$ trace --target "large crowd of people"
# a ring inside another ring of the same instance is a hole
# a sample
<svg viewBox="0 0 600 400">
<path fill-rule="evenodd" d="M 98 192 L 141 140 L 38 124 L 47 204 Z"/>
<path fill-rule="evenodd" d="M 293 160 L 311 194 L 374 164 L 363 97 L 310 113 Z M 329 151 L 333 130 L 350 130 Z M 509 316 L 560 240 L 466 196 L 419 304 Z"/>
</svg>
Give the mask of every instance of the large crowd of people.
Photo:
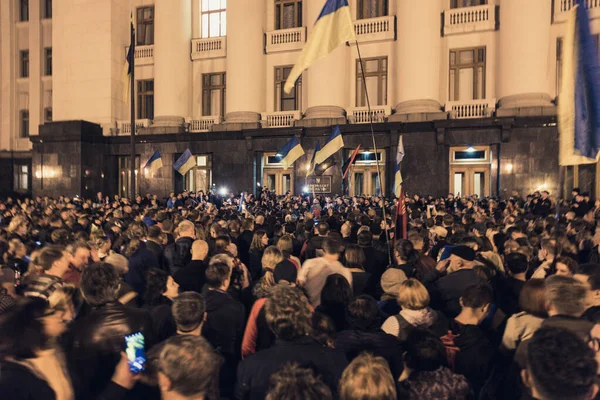
<svg viewBox="0 0 600 400">
<path fill-rule="evenodd" d="M 546 192 L 506 199 L 447 196 L 443 198 L 416 195 L 403 199 L 407 229 L 396 219 L 400 201 L 374 196 L 278 196 L 265 190 L 257 194 L 221 196 L 203 192 L 174 194 L 163 200 L 149 194 L 131 199 L 98 195 L 93 199 L 67 198 L 5 199 L 0 205 L 0 400 L 226 399 L 313 400 L 472 399 L 597 399 L 600 350 L 600 204 L 575 188 L 572 200 L 554 203 Z M 141 332 L 146 356 L 142 371 L 134 372 L 124 337 Z"/>
</svg>

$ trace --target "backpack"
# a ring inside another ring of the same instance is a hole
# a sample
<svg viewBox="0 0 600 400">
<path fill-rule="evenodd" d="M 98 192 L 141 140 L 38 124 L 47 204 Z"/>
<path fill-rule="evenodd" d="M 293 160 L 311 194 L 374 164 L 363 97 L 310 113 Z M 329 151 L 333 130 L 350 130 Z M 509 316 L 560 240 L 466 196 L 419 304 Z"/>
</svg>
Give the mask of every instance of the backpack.
<svg viewBox="0 0 600 400">
<path fill-rule="evenodd" d="M 449 366 L 452 371 L 454 371 L 455 367 L 456 354 L 460 351 L 460 348 L 456 345 L 454 340 L 460 335 L 454 333 L 450 330 L 448 330 L 448 333 L 440 338 L 445 348 Z"/>
</svg>

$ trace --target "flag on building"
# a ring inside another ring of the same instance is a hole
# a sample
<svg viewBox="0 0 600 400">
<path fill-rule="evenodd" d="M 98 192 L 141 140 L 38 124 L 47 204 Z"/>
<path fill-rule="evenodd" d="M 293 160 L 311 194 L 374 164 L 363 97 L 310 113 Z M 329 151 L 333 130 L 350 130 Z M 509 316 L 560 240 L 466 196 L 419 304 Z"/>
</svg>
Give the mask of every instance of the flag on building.
<svg viewBox="0 0 600 400">
<path fill-rule="evenodd" d="M 358 145 L 351 155 L 345 162 L 342 167 L 343 175 L 342 179 L 346 178 L 349 172 L 350 168 L 354 163 L 357 156 L 360 150 L 361 145 Z"/>
<path fill-rule="evenodd" d="M 593 163 L 597 161 L 600 148 L 600 72 L 597 51 L 594 40 L 590 31 L 588 13 L 585 7 L 580 5 L 574 5 L 570 12 L 566 27 L 566 34 L 564 38 L 562 76 L 558 107 L 559 143 L 559 165 L 575 165 Z"/>
<path fill-rule="evenodd" d="M 315 160 L 317 153 L 321 150 L 319 141 L 317 141 L 313 155 L 311 159 L 311 161 L 307 169 L 307 177 L 313 172 L 316 166 Z"/>
<path fill-rule="evenodd" d="M 281 163 L 284 168 L 288 168 L 299 158 L 305 154 L 305 153 L 299 141 L 295 135 L 286 144 L 276 155 L 281 158 Z"/>
<path fill-rule="evenodd" d="M 396 159 L 395 171 L 394 188 L 394 192 L 395 196 L 399 198 L 401 194 L 401 185 L 403 181 L 401 173 L 400 164 L 404 157 L 405 153 L 403 143 L 403 138 L 401 134 L 398 143 L 398 147 Z"/>
<path fill-rule="evenodd" d="M 327 0 L 318 18 L 298 60 L 289 75 L 284 87 L 285 92 L 289 94 L 303 71 L 310 67 L 315 61 L 325 57 L 340 45 L 348 42 L 352 42 L 356 40 L 355 33 L 348 0 Z"/>
<path fill-rule="evenodd" d="M 174 169 L 182 175 L 185 176 L 190 169 L 197 165 L 194 157 L 189 149 L 186 149 L 182 155 L 178 158 L 174 165 Z"/>
<path fill-rule="evenodd" d="M 339 125 L 336 125 L 324 146 L 316 153 L 314 157 L 315 164 L 319 164 L 323 162 L 328 158 L 334 154 L 344 146 L 343 138 L 340 130 Z"/>
<path fill-rule="evenodd" d="M 133 15 L 131 12 L 130 21 L 130 43 L 126 57 L 125 62 L 123 69 L 122 75 L 123 93 L 123 102 L 127 103 L 129 95 L 130 87 L 130 81 L 134 60 L 135 38 L 135 31 L 133 21 Z"/>
<path fill-rule="evenodd" d="M 396 206 L 395 221 L 395 231 L 394 240 L 397 240 L 398 238 L 407 239 L 407 211 L 406 207 L 404 189 L 400 184 L 400 191 L 397 202 Z"/>
<path fill-rule="evenodd" d="M 150 158 L 146 164 L 144 168 L 144 170 L 148 170 L 153 173 L 154 173 L 164 166 L 163 165 L 163 164 L 161 156 L 160 151 L 157 150 Z"/>
</svg>

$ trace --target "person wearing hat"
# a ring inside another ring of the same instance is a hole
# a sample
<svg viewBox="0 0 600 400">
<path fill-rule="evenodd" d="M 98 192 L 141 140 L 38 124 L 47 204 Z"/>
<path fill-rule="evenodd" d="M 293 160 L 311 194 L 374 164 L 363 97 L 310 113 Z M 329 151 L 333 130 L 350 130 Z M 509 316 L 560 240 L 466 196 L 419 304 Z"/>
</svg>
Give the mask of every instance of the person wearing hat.
<svg viewBox="0 0 600 400">
<path fill-rule="evenodd" d="M 453 247 L 449 250 L 450 256 L 437 264 L 436 268 L 439 278 L 429 285 L 429 290 L 431 297 L 432 308 L 441 311 L 449 318 L 455 318 L 461 311 L 459 300 L 462 294 L 467 287 L 477 284 L 482 283 L 482 281 L 473 270 L 475 255 L 475 251 L 468 246 L 461 245 Z"/>
</svg>

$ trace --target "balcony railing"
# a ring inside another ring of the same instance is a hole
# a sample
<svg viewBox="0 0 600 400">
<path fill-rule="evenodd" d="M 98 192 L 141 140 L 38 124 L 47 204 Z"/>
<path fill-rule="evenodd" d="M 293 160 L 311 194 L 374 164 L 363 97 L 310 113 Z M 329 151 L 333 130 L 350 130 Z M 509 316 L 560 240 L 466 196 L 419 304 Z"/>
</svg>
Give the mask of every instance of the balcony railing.
<svg viewBox="0 0 600 400">
<path fill-rule="evenodd" d="M 381 17 L 356 20 L 354 23 L 354 27 L 357 39 L 360 43 L 390 40 L 395 40 L 396 32 L 395 15 Z"/>
<path fill-rule="evenodd" d="M 278 112 L 262 113 L 262 124 L 263 128 L 271 128 L 294 127 L 294 121 L 299 120 L 301 116 L 300 111 L 282 111 Z"/>
<path fill-rule="evenodd" d="M 562 22 L 567 21 L 568 13 L 575 3 L 576 5 L 578 0 L 554 0 L 554 22 Z M 590 18 L 600 18 L 600 0 L 580 0 L 589 11 Z"/>
<path fill-rule="evenodd" d="M 481 100 L 451 101 L 447 102 L 444 110 L 449 113 L 450 119 L 461 119 L 484 118 L 493 116 L 496 104 L 496 99 L 483 99 Z"/>
<path fill-rule="evenodd" d="M 154 45 L 147 45 L 143 46 L 135 46 L 135 60 L 136 66 L 149 65 L 154 64 Z M 129 45 L 125 49 L 125 54 L 127 54 L 129 50 Z"/>
<path fill-rule="evenodd" d="M 266 50 L 267 54 L 271 53 L 301 50 L 306 40 L 306 27 L 300 27 L 298 28 L 294 28 L 277 30 L 266 33 Z"/>
<path fill-rule="evenodd" d="M 211 38 L 197 39 L 193 39 L 191 43 L 191 56 L 192 60 L 219 58 L 226 57 L 227 50 L 226 47 L 226 36 L 220 36 L 222 37 Z"/>
<path fill-rule="evenodd" d="M 186 120 L 190 125 L 189 131 L 193 133 L 198 132 L 206 132 L 210 131 L 215 124 L 219 124 L 223 121 L 221 116 L 204 116 L 206 117 L 190 118 Z"/>
<path fill-rule="evenodd" d="M 117 121 L 118 133 L 119 136 L 124 135 L 131 135 L 131 121 Z M 152 122 L 150 119 L 139 119 L 135 121 L 136 129 L 136 134 L 139 134 L 139 128 L 146 128 L 150 126 Z"/>
<path fill-rule="evenodd" d="M 370 123 L 371 121 L 370 115 L 367 107 L 357 107 L 350 110 L 349 121 L 356 124 Z M 391 114 L 391 108 L 388 106 L 371 106 L 371 113 L 372 119 L 374 123 L 381 123 L 385 122 L 386 118 Z"/>
<path fill-rule="evenodd" d="M 490 0 L 489 4 L 484 5 L 458 8 L 448 10 L 444 12 L 444 35 L 449 35 L 463 33 L 489 31 L 495 29 L 495 2 Z"/>
</svg>

